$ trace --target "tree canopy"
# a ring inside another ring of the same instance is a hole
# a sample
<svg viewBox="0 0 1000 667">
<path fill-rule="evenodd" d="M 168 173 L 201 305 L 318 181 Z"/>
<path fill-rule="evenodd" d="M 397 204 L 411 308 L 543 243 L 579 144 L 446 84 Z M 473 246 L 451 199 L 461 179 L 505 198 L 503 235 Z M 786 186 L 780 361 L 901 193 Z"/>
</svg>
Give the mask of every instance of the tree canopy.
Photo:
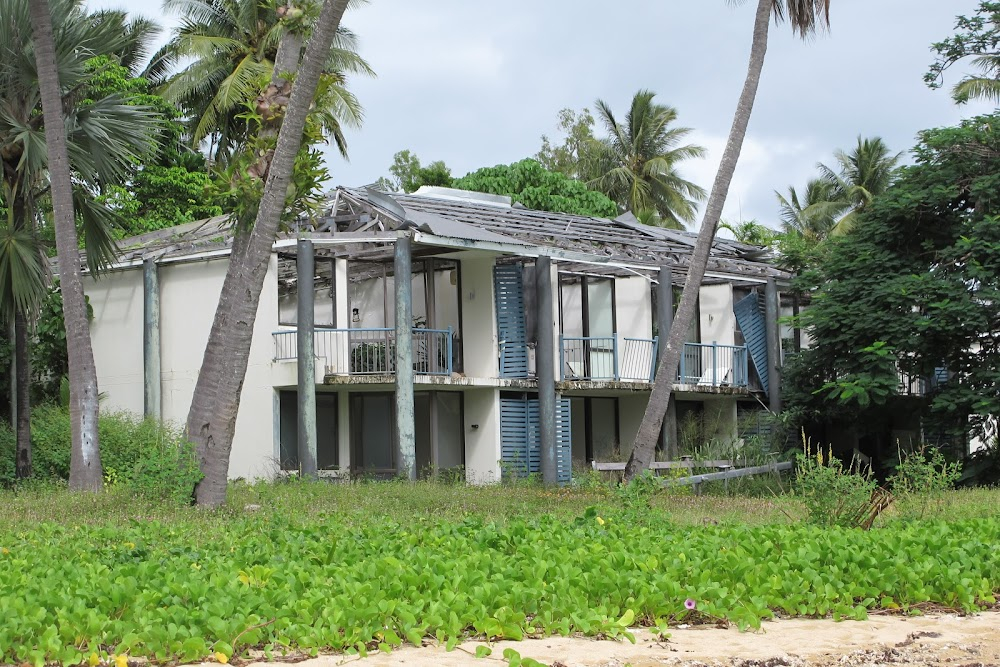
<svg viewBox="0 0 1000 667">
<path fill-rule="evenodd" d="M 510 196 L 512 200 L 532 209 L 590 216 L 612 218 L 618 215 L 618 206 L 605 195 L 588 189 L 583 182 L 567 177 L 564 173 L 549 171 L 533 159 L 527 159 L 508 165 L 501 165 L 480 169 L 454 181 L 453 188 Z"/>
<path fill-rule="evenodd" d="M 956 22 L 956 34 L 931 46 L 937 57 L 925 76 L 925 80 L 930 87 L 937 88 L 943 84 L 945 72 L 960 61 L 968 60 L 978 73 L 967 75 L 954 86 L 952 93 L 958 104 L 974 99 L 982 99 L 1000 103 L 1000 2 L 982 0 L 973 16 L 958 16 Z"/>
<path fill-rule="evenodd" d="M 807 420 L 861 414 L 868 406 L 885 402 L 898 391 L 897 366 L 907 376 L 928 379 L 922 411 L 939 433 L 963 432 L 986 417 L 1000 413 L 1000 304 L 1000 113 L 966 120 L 960 126 L 924 131 L 914 152 L 916 163 L 902 169 L 899 180 L 882 195 L 874 198 L 849 235 L 832 240 L 815 276 L 812 306 L 800 319 L 815 343 L 799 357 L 789 373 L 789 406 Z"/>
</svg>

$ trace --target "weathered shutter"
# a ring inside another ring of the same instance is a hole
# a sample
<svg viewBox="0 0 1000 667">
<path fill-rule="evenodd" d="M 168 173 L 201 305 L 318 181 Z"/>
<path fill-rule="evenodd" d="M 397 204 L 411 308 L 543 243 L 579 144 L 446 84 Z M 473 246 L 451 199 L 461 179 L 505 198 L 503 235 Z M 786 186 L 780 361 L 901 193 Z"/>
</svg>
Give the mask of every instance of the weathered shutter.
<svg viewBox="0 0 1000 667">
<path fill-rule="evenodd" d="M 504 265 L 494 267 L 494 284 L 498 334 L 500 349 L 500 377 L 509 378 L 528 378 L 528 358 L 522 273 L 520 265 Z"/>
<path fill-rule="evenodd" d="M 501 451 L 504 474 L 516 477 L 524 477 L 528 474 L 541 474 L 541 446 L 538 399 L 521 397 L 519 398 L 501 398 Z M 557 400 L 556 411 L 556 440 L 557 478 L 560 483 L 571 482 L 572 472 L 571 406 L 569 398 Z"/>
<path fill-rule="evenodd" d="M 759 297 L 756 293 L 752 293 L 738 302 L 734 305 L 734 312 L 748 349 L 752 361 L 760 379 L 763 391 L 768 392 L 768 354 L 765 318 L 761 308 Z"/>
<path fill-rule="evenodd" d="M 504 474 L 514 477 L 523 477 L 530 473 L 529 456 L 529 443 L 530 435 L 528 405 L 524 398 L 501 398 L 500 403 L 501 414 L 500 419 L 501 453 Z"/>
<path fill-rule="evenodd" d="M 563 398 L 556 401 L 556 434 L 557 478 L 559 483 L 569 483 L 572 478 L 572 462 L 571 403 L 569 398 Z"/>
</svg>

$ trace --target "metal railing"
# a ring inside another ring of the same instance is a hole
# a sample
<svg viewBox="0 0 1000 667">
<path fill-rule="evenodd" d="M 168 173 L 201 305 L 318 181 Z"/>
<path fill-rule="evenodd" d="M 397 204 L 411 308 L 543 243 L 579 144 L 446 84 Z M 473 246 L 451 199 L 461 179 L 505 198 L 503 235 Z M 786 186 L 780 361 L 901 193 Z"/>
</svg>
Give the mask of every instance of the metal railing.
<svg viewBox="0 0 1000 667">
<path fill-rule="evenodd" d="M 644 339 L 613 336 L 607 337 L 574 337 L 560 336 L 560 357 L 561 379 L 566 380 L 601 380 L 651 382 L 655 373 L 655 363 L 657 356 L 658 342 L 656 338 Z"/>
<path fill-rule="evenodd" d="M 323 360 L 325 375 L 386 375 L 395 373 L 395 330 L 391 328 L 357 328 L 353 329 L 316 329 L 314 333 L 314 352 L 316 357 Z M 451 328 L 442 330 L 414 328 L 412 332 L 413 366 L 415 373 L 429 375 L 451 375 L 453 355 L 453 333 Z M 297 330 L 273 332 L 275 350 L 274 361 L 297 360 Z"/>
<path fill-rule="evenodd" d="M 715 344 L 685 343 L 681 356 L 678 377 L 678 384 L 718 387 L 723 386 L 748 387 L 748 358 L 746 346 L 736 346 Z"/>
</svg>

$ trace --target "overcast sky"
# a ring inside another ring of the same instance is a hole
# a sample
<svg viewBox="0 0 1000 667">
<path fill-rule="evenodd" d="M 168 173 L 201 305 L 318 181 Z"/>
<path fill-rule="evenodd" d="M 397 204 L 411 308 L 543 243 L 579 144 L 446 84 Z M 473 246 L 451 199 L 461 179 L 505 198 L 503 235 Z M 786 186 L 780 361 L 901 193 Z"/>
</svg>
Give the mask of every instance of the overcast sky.
<svg viewBox="0 0 1000 667">
<path fill-rule="evenodd" d="M 645 87 L 658 93 L 658 101 L 677 107 L 680 124 L 695 129 L 690 140 L 708 148 L 708 158 L 681 164 L 681 174 L 709 189 L 715 173 L 747 67 L 754 3 L 733 7 L 722 0 L 621 0 L 615 3 L 593 0 L 371 0 L 370 5 L 348 12 L 344 23 L 360 36 L 361 52 L 379 75 L 376 79 L 355 79 L 349 84 L 367 110 L 363 129 L 348 132 L 350 163 L 329 151 L 329 166 L 335 184 L 364 185 L 386 174 L 395 152 L 408 147 L 425 162 L 443 159 L 457 176 L 484 166 L 513 162 L 537 153 L 542 133 L 555 135 L 558 110 L 590 106 L 600 97 L 623 117 L 634 92 Z M 921 78 L 931 61 L 930 44 L 952 34 L 956 15 L 973 13 L 978 0 L 833 0 L 831 31 L 804 42 L 793 37 L 788 25 L 773 27 L 757 102 L 724 216 L 730 220 L 751 219 L 778 226 L 774 190 L 805 184 L 819 161 L 831 164 L 834 149 L 852 147 L 858 135 L 883 137 L 893 150 L 909 150 L 918 130 L 957 123 L 961 118 L 990 110 L 986 105 L 954 106 L 945 90 L 928 90 Z M 157 0 L 90 0 L 90 7 L 123 7 L 171 24 Z M 949 85 L 960 76 L 952 71 Z"/>
</svg>

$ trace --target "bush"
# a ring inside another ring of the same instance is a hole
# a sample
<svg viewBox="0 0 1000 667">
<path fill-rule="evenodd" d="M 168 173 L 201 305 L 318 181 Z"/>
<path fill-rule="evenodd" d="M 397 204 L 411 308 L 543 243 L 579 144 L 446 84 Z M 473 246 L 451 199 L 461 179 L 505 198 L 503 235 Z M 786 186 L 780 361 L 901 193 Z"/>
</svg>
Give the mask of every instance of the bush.
<svg viewBox="0 0 1000 667">
<path fill-rule="evenodd" d="M 878 486 L 872 476 L 849 468 L 845 470 L 840 461 L 828 452 L 825 460 L 821 449 L 814 454 L 807 445 L 803 452 L 798 454 L 796 472 L 796 492 L 801 498 L 808 512 L 809 522 L 822 526 L 869 527 L 872 519 L 873 498 Z"/>
<path fill-rule="evenodd" d="M 166 424 L 138 417 L 126 412 L 111 412 L 100 415 L 99 433 L 106 486 L 123 486 L 135 493 L 146 497 L 184 502 L 190 499 L 191 490 L 201 477 L 192 445 L 183 440 L 179 431 Z M 68 479 L 70 466 L 71 427 L 68 409 L 48 405 L 35 407 L 32 415 L 33 467 L 34 477 L 42 479 Z M 14 435 L 7 425 L 0 427 L 0 481 L 6 484 L 13 483 Z"/>
<path fill-rule="evenodd" d="M 900 461 L 897 465 L 893 474 L 888 479 L 893 491 L 905 501 L 901 506 L 903 515 L 909 518 L 922 518 L 933 508 L 938 511 L 942 508 L 944 492 L 953 488 L 961 475 L 961 463 L 948 463 L 939 449 L 924 447 L 906 454 L 900 453 Z"/>
</svg>

